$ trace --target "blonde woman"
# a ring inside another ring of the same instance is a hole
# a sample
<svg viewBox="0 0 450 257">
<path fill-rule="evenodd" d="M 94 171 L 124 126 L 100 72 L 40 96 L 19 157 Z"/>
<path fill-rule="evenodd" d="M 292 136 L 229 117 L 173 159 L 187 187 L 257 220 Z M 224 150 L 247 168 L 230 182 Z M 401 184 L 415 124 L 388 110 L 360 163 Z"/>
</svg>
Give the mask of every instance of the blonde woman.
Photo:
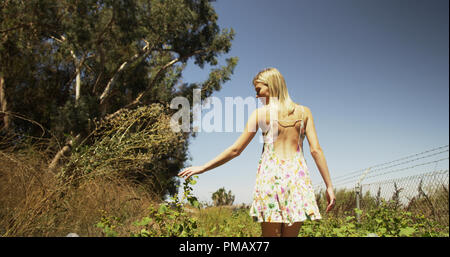
<svg viewBox="0 0 450 257">
<path fill-rule="evenodd" d="M 212 160 L 201 166 L 189 167 L 180 172 L 179 176 L 187 179 L 193 175 L 200 174 L 217 167 L 236 157 L 241 153 L 254 137 L 259 127 L 263 131 L 264 143 L 263 151 L 259 161 L 250 214 L 261 225 L 263 237 L 297 237 L 302 223 L 307 219 L 315 220 L 321 218 L 314 194 L 307 165 L 303 153 L 303 141 L 305 136 L 307 137 L 312 155 L 325 183 L 328 204 L 326 209 L 326 213 L 333 208 L 336 200 L 324 154 L 319 144 L 311 112 L 308 107 L 294 103 L 289 96 L 285 81 L 281 73 L 276 68 L 268 68 L 259 72 L 252 81 L 257 95 L 265 105 L 253 112 L 250 116 L 244 131 L 234 144 Z"/>
</svg>

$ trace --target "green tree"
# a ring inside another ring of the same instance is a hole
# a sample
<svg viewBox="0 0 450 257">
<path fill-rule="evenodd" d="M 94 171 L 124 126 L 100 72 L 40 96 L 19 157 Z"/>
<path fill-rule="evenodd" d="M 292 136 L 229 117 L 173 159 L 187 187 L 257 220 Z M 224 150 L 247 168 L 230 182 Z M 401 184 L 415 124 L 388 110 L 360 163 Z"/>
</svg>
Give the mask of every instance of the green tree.
<svg viewBox="0 0 450 257">
<path fill-rule="evenodd" d="M 224 65 L 219 65 L 218 57 L 229 52 L 234 35 L 233 29 L 220 29 L 216 22 L 218 17 L 208 0 L 15 0 L 6 0 L 0 3 L 0 76 L 6 107 L 2 109 L 3 119 L 12 118 L 9 128 L 21 138 L 25 136 L 52 138 L 47 145 L 51 160 L 50 167 L 55 168 L 63 156 L 70 154 L 72 150 L 82 145 L 87 146 L 95 144 L 96 140 L 92 135 L 96 125 L 108 122 L 124 113 L 157 103 L 168 109 L 168 104 L 174 96 L 187 96 L 192 107 L 192 89 L 201 89 L 202 100 L 219 90 L 225 82 L 229 80 L 237 63 L 236 57 L 226 59 Z M 201 69 L 206 65 L 212 66 L 208 77 L 204 82 L 181 82 L 182 73 L 191 58 Z M 177 153 L 177 160 L 183 164 L 186 160 L 187 147 L 182 147 L 183 154 Z M 189 136 L 194 133 L 186 133 L 182 138 L 187 145 Z M 176 171 L 172 170 L 165 178 L 176 176 Z M 177 110 L 167 110 L 165 115 L 169 115 Z M 174 167 L 182 167 L 179 162 Z M 169 153 L 166 159 L 172 159 Z"/>
<path fill-rule="evenodd" d="M 215 206 L 232 205 L 235 199 L 235 197 L 229 189 L 228 193 L 227 193 L 224 187 L 222 187 L 212 194 L 212 199 Z"/>
</svg>

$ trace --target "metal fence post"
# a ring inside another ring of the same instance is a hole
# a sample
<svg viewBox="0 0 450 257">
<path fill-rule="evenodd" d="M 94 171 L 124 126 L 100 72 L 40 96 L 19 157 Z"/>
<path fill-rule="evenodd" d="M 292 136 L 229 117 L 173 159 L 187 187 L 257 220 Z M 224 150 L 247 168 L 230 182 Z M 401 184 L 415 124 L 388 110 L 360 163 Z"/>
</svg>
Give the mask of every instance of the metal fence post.
<svg viewBox="0 0 450 257">
<path fill-rule="evenodd" d="M 356 207 L 358 210 L 362 210 L 360 208 L 360 203 L 362 191 L 362 188 L 361 183 L 366 176 L 369 172 L 371 168 L 368 168 L 363 174 L 357 184 L 356 189 Z M 357 222 L 360 223 L 360 215 L 357 211 L 356 216 L 357 214 Z"/>
<path fill-rule="evenodd" d="M 360 190 L 361 186 L 360 183 L 358 183 L 355 189 L 356 191 L 356 207 L 359 211 L 360 207 Z M 360 214 L 361 213 L 357 212 L 356 213 L 357 222 L 360 223 Z"/>
</svg>

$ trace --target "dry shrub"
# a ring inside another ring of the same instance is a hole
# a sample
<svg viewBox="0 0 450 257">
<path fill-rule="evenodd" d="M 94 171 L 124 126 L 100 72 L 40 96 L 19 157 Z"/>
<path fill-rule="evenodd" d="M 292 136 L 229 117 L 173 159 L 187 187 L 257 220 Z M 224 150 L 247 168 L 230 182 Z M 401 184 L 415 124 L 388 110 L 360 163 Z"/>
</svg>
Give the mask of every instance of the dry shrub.
<svg viewBox="0 0 450 257">
<path fill-rule="evenodd" d="M 5 236 L 64 236 L 71 232 L 75 232 L 81 236 L 102 236 L 101 230 L 95 226 L 105 214 L 117 217 L 122 226 L 117 229 L 120 234 L 126 234 L 134 229 L 132 223 L 146 215 L 147 208 L 155 203 L 155 196 L 123 178 L 110 176 L 99 176 L 88 179 L 79 178 L 78 184 L 73 181 L 60 182 L 62 181 L 47 169 L 48 162 L 31 153 L 27 155 L 0 151 L 0 216 L 0 235 Z M 72 186 L 76 183 L 77 187 Z"/>
<path fill-rule="evenodd" d="M 64 168 L 62 173 L 64 177 L 72 177 L 83 176 L 94 177 L 101 176 L 114 177 L 119 176 L 140 184 L 145 184 L 149 191 L 156 194 L 162 199 L 167 195 L 173 195 L 176 191 L 176 187 L 179 183 L 175 176 L 182 168 L 186 159 L 187 141 L 183 132 L 174 132 L 170 124 L 171 116 L 168 109 L 160 104 L 154 104 L 131 110 L 125 110 L 111 119 L 95 123 L 97 128 L 85 139 L 83 144 L 74 149 L 68 163 Z"/>
</svg>

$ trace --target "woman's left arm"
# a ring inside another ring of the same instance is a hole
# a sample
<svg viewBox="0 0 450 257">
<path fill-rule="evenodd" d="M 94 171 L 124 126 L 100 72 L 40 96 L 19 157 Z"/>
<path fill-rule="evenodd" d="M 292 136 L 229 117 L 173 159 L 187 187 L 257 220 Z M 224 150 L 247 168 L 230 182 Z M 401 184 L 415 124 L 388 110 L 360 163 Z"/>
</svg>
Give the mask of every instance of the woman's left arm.
<svg viewBox="0 0 450 257">
<path fill-rule="evenodd" d="M 213 159 L 201 166 L 196 166 L 188 167 L 177 175 L 186 179 L 196 174 L 200 174 L 217 167 L 222 165 L 232 159 L 240 155 L 241 152 L 243 151 L 253 138 L 258 130 L 258 115 L 259 109 L 256 109 L 250 116 L 243 133 L 240 136 L 235 142 L 235 143 L 226 149 L 220 154 Z"/>
</svg>

